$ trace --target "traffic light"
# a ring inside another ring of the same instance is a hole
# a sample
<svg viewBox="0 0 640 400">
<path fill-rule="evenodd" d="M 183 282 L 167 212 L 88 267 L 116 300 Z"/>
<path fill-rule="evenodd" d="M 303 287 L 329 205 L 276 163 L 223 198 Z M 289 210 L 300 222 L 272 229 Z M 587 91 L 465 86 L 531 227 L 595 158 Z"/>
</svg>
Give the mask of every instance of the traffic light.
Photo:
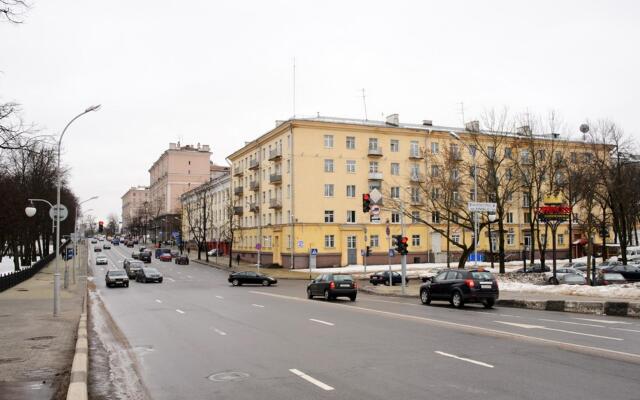
<svg viewBox="0 0 640 400">
<path fill-rule="evenodd" d="M 366 213 L 370 211 L 370 204 L 371 206 L 370 195 L 367 193 L 366 193 L 362 195 L 362 202 L 363 212 Z"/>
<path fill-rule="evenodd" d="M 401 248 L 400 253 L 401 255 L 405 255 L 408 254 L 408 237 L 401 237 Z"/>
<path fill-rule="evenodd" d="M 98 231 L 99 233 L 103 233 L 104 229 L 104 223 L 103 221 L 99 221 L 99 229 Z"/>
<path fill-rule="evenodd" d="M 392 242 L 395 246 L 395 251 L 400 254 L 401 254 L 402 244 L 402 235 L 394 235 L 393 238 L 393 242 Z"/>
<path fill-rule="evenodd" d="M 366 256 L 368 257 L 372 255 L 372 252 L 370 246 L 366 246 Z"/>
</svg>

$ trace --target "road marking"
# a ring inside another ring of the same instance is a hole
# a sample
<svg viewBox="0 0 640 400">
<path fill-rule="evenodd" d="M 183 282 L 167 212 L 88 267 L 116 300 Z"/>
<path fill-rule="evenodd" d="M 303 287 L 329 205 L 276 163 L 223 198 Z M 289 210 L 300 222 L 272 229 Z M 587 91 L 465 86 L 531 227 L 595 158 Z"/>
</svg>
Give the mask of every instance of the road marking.
<svg viewBox="0 0 640 400">
<path fill-rule="evenodd" d="M 296 369 L 289 369 L 289 371 L 307 381 L 321 388 L 326 391 L 330 391 L 334 390 L 334 388 L 308 375 Z"/>
<path fill-rule="evenodd" d="M 611 327 L 610 329 L 618 330 L 622 331 L 633 332 L 640 333 L 640 330 L 627 329 L 623 328 L 619 328 Z"/>
<path fill-rule="evenodd" d="M 539 319 L 537 320 L 544 321 L 555 322 L 560 323 L 585 326 L 595 327 L 604 328 L 604 326 L 600 325 L 590 324 L 578 323 L 574 322 L 562 321 L 550 319 Z"/>
<path fill-rule="evenodd" d="M 618 324 L 631 325 L 632 323 L 620 321 L 612 321 L 596 319 L 578 318 L 573 318 L 573 319 L 586 321 L 602 323 L 607 324 Z"/>
<path fill-rule="evenodd" d="M 179 309 L 176 309 L 176 313 L 177 312 L 181 314 L 185 314 L 185 312 Z"/>
<path fill-rule="evenodd" d="M 565 330 L 536 325 L 520 324 L 502 321 L 493 321 L 495 322 L 504 324 L 518 327 L 528 329 L 539 329 L 559 332 L 591 337 L 606 339 L 611 340 L 623 341 L 625 339 L 604 336 L 584 333 L 580 332 L 572 331 Z"/>
<path fill-rule="evenodd" d="M 311 319 L 308 320 L 315 322 L 323 324 L 330 326 L 334 326 L 336 324 L 328 322 L 316 319 L 309 318 Z"/>
<path fill-rule="evenodd" d="M 158 303 L 162 303 L 162 301 L 158 299 L 156 299 L 154 300 Z"/>
<path fill-rule="evenodd" d="M 586 352 L 591 355 L 614 357 L 612 356 L 622 357 L 626 360 L 636 363 L 640 363 L 640 354 L 626 352 L 593 346 L 584 345 L 522 334 L 479 326 L 464 324 L 424 317 L 379 310 L 358 306 L 348 306 L 347 310 L 356 310 L 370 313 L 374 313 L 395 318 L 417 321 L 425 323 L 447 326 L 476 333 L 483 333 L 487 335 L 512 338 L 526 341 L 543 343 L 568 350 Z M 283 299 L 308 303 L 310 301 L 305 298 L 282 295 L 272 293 L 257 291 L 248 291 L 251 293 Z M 336 303 L 326 302 L 315 302 L 315 304 L 326 307 L 345 307 Z"/>
<path fill-rule="evenodd" d="M 192 278 L 192 276 L 191 275 L 187 275 L 187 278 Z"/>
<path fill-rule="evenodd" d="M 226 333 L 216 328 L 213 329 L 213 330 L 220 335 L 223 336 L 227 335 Z"/>
<path fill-rule="evenodd" d="M 217 295 L 215 297 L 219 299 L 225 299 L 221 296 Z"/>
<path fill-rule="evenodd" d="M 175 279 L 171 278 L 172 277 L 168 277 L 166 278 L 172 282 L 175 282 Z"/>
<path fill-rule="evenodd" d="M 521 316 L 506 314 L 497 314 L 500 316 L 509 317 L 518 318 L 522 318 Z"/>
<path fill-rule="evenodd" d="M 252 304 L 252 306 L 260 308 L 264 308 L 266 306 L 257 304 Z"/>
<path fill-rule="evenodd" d="M 435 353 L 444 356 L 471 363 L 489 368 L 494 368 L 494 366 L 493 365 L 482 362 L 467 358 L 460 357 L 452 354 L 447 353 L 440 351 L 435 351 Z"/>
</svg>

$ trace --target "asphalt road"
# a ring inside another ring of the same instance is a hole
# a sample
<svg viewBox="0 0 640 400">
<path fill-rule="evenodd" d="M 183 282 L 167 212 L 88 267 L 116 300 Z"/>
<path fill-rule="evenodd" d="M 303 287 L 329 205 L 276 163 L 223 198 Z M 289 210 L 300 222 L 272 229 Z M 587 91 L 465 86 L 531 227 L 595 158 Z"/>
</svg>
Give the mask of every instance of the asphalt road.
<svg viewBox="0 0 640 400">
<path fill-rule="evenodd" d="M 493 399 L 638 399 L 640 391 L 640 321 L 633 319 L 505 308 L 488 310 L 472 305 L 462 310 L 453 309 L 447 302 L 424 307 L 418 300 L 379 297 L 360 293 L 356 302 L 306 300 L 304 281 L 282 281 L 274 287 L 251 286 L 233 287 L 227 282 L 227 272 L 193 263 L 186 267 L 155 260 L 151 263 L 165 275 L 163 284 L 143 284 L 132 281 L 129 288 L 107 289 L 104 285 L 104 269 L 94 266 L 95 282 L 107 309 L 126 337 L 137 355 L 142 378 L 153 399 L 466 399 L 480 396 Z M 109 257 L 111 267 L 121 268 L 123 258 L 129 257 L 132 249 L 120 246 L 102 252 Z"/>
</svg>

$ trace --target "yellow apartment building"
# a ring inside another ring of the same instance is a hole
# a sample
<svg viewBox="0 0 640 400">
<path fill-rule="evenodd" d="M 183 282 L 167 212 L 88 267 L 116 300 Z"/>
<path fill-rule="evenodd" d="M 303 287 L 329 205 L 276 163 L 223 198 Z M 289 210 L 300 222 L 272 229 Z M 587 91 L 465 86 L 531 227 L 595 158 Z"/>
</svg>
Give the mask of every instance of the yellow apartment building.
<svg viewBox="0 0 640 400">
<path fill-rule="evenodd" d="M 436 158 L 440 152 L 460 143 L 449 132 L 454 132 L 465 144 L 469 139 L 469 128 L 437 127 L 427 120 L 420 124 L 400 124 L 396 114 L 384 121 L 368 121 L 327 117 L 299 118 L 277 122 L 277 126 L 227 157 L 232 169 L 232 190 L 235 215 L 240 228 L 236 231 L 234 248 L 244 260 L 263 264 L 276 263 L 286 268 L 309 268 L 310 254 L 317 252 L 316 267 L 344 266 L 364 263 L 363 251 L 369 245 L 373 254 L 366 259 L 368 265 L 388 263 L 389 242 L 386 233 L 387 220 L 391 237 L 401 234 L 401 221 L 405 227 L 405 236 L 409 238 L 408 263 L 445 261 L 446 238 L 411 217 L 403 217 L 395 210 L 385 209 L 383 200 L 379 223 L 372 223 L 369 214 L 362 211 L 362 195 L 377 187 L 385 196 L 404 198 L 407 209 L 422 202 L 411 193 L 411 187 L 423 181 L 424 174 L 433 173 L 429 158 Z M 506 250 L 511 259 L 519 258 L 523 248 L 531 239 L 525 215 L 526 193 L 516 193 L 511 201 L 506 222 Z M 565 222 L 558 230 L 557 245 L 560 255 L 567 254 L 571 240 Z M 450 236 L 471 243 L 473 232 L 453 229 Z M 485 229 L 479 236 L 479 252 L 489 250 L 489 239 Z M 578 228 L 574 232 L 574 240 L 581 238 Z M 436 218 L 415 213 L 418 218 Z M 400 263 L 397 254 L 390 262 Z M 461 152 L 463 159 L 471 156 L 467 153 Z M 451 250 L 454 255 L 457 249 L 451 245 Z"/>
</svg>

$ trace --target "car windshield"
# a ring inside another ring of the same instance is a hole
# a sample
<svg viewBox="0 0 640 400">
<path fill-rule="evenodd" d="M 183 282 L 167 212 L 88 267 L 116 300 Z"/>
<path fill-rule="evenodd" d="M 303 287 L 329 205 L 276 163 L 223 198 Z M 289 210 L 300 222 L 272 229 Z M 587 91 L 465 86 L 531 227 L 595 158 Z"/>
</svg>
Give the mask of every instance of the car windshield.
<svg viewBox="0 0 640 400">
<path fill-rule="evenodd" d="M 471 272 L 472 279 L 483 280 L 492 280 L 493 278 L 492 274 L 490 272 L 486 271 L 475 271 Z"/>
<path fill-rule="evenodd" d="M 144 266 L 144 264 L 142 262 L 138 261 L 133 261 L 131 262 L 130 263 L 130 267 L 139 268 L 145 267 Z"/>
<path fill-rule="evenodd" d="M 608 280 L 622 280 L 625 278 L 619 273 L 606 273 L 603 275 L 603 279 Z"/>
<path fill-rule="evenodd" d="M 159 273 L 157 269 L 153 268 L 145 268 L 146 273 L 154 274 L 158 274 Z"/>
<path fill-rule="evenodd" d="M 333 278 L 333 280 L 338 282 L 343 281 L 353 281 L 353 277 L 350 275 L 334 275 Z"/>
<path fill-rule="evenodd" d="M 108 275 L 111 276 L 124 276 L 125 274 L 125 272 L 121 270 L 110 270 L 109 272 L 108 270 Z"/>
<path fill-rule="evenodd" d="M 573 274 L 569 274 L 564 277 L 564 281 L 567 282 L 584 282 L 585 280 L 581 275 Z"/>
</svg>

